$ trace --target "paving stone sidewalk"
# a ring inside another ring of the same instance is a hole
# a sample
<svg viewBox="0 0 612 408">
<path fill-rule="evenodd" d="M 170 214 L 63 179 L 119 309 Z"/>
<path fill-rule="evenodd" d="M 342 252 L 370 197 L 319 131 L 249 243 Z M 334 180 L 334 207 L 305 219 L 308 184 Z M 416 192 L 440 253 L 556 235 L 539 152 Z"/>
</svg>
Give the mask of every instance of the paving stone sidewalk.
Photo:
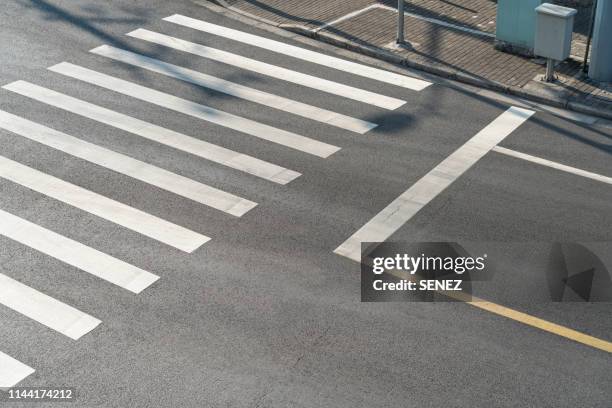
<svg viewBox="0 0 612 408">
<path fill-rule="evenodd" d="M 555 0 L 560 4 L 578 9 L 574 30 L 571 58 L 558 66 L 558 81 L 553 86 L 544 83 L 538 79 L 545 72 L 544 61 L 505 53 L 494 48 L 496 1 L 490 0 L 405 0 L 405 37 L 412 47 L 400 48 L 394 47 L 397 19 L 396 0 L 212 0 L 217 3 L 276 25 L 394 62 L 399 62 L 437 74 L 578 111 L 612 117 L 612 85 L 591 81 L 582 72 L 582 59 L 584 55 L 591 11 L 591 0 Z"/>
</svg>

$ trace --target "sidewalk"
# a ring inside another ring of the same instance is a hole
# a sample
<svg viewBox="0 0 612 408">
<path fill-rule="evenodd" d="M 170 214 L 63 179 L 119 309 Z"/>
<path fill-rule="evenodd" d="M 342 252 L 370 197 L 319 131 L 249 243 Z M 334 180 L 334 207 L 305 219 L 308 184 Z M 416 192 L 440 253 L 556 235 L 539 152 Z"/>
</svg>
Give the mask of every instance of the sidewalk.
<svg viewBox="0 0 612 408">
<path fill-rule="evenodd" d="M 582 65 L 591 10 L 588 0 L 559 0 L 554 2 L 578 8 L 572 46 L 572 57 L 557 67 L 558 81 L 553 85 L 544 83 L 538 79 L 545 71 L 544 61 L 508 54 L 494 48 L 496 2 L 491 0 L 405 0 L 405 39 L 410 42 L 411 48 L 399 48 L 395 46 L 397 15 L 395 0 L 309 0 L 212 0 L 223 6 L 266 22 L 281 27 L 390 61 L 479 86 L 586 113 L 612 118 L 612 86 L 591 81 L 582 74 Z"/>
</svg>

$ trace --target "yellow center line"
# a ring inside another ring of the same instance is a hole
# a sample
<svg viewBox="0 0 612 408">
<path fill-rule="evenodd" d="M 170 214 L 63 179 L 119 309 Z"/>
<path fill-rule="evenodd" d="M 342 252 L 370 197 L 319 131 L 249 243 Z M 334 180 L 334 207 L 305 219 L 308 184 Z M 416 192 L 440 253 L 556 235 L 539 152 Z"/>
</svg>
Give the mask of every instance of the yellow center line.
<svg viewBox="0 0 612 408">
<path fill-rule="evenodd" d="M 462 292 L 446 291 L 441 291 L 437 290 L 436 292 L 453 299 L 457 300 L 486 311 L 524 324 L 571 340 L 612 354 L 612 342 L 597 338 L 546 320 L 512 309 Z M 390 270 L 388 273 L 398 278 L 411 281 L 417 281 L 416 277 L 404 271 Z"/>
<path fill-rule="evenodd" d="M 597 338 L 577 331 L 530 315 L 498 304 L 473 297 L 473 300 L 465 303 L 481 309 L 522 323 L 566 338 L 607 352 L 612 353 L 612 342 Z"/>
</svg>

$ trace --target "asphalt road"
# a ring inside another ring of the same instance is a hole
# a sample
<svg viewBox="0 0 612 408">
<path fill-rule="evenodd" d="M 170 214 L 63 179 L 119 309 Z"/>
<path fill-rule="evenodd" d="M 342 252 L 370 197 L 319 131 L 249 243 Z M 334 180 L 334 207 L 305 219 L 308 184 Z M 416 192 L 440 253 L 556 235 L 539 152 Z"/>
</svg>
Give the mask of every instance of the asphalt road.
<svg viewBox="0 0 612 408">
<path fill-rule="evenodd" d="M 427 77 L 433 84 L 419 92 L 347 73 L 161 20 L 175 13 L 332 55 L 336 52 L 248 25 L 185 0 L 157 1 L 8 0 L 0 10 L 0 86 L 22 80 L 301 173 L 285 186 L 0 88 L 1 110 L 257 203 L 240 218 L 0 128 L 1 156 L 211 238 L 190 254 L 167 244 L 10 180 L 0 161 L 0 209 L 161 277 L 138 295 L 0 234 L 0 273 L 103 321 L 78 341 L 0 304 L 0 351 L 36 370 L 17 384 L 24 387 L 65 386 L 77 388 L 78 407 L 465 407 L 609 407 L 612 400 L 612 354 L 462 303 L 360 303 L 360 264 L 332 252 L 386 206 L 508 109 L 509 105 Z M 612 185 L 494 152 L 489 152 L 388 238 L 392 241 L 612 241 Z M 499 146 L 612 178 L 612 128 L 567 120 L 539 110 L 501 142 Z M 46 68 L 65 61 L 341 148 L 324 158 L 69 77 Z M 90 53 L 103 43 L 379 125 L 363 135 L 235 97 Z M 384 109 L 124 35 L 139 27 L 408 102 L 397 110 Z M 607 341 L 612 341 L 612 304 L 534 301 L 511 305 L 518 310 Z M 612 266 L 606 247 L 597 255 Z M 355 54 L 354 61 L 369 62 Z"/>
</svg>

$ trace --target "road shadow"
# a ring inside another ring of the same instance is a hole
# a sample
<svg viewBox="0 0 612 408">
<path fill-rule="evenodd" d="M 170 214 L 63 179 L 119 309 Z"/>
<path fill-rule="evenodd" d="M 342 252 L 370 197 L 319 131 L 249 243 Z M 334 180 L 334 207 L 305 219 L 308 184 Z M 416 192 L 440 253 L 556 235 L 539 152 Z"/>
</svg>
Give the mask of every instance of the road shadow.
<svg viewBox="0 0 612 408">
<path fill-rule="evenodd" d="M 41 13 L 45 21 L 67 23 L 90 35 L 94 36 L 101 41 L 100 45 L 108 45 L 116 48 L 170 63 L 177 66 L 188 68 L 196 57 L 190 54 L 180 52 L 164 46 L 142 40 L 142 46 L 133 46 L 138 40 L 125 37 L 126 33 L 146 24 L 150 21 L 152 14 L 148 8 L 141 6 L 122 6 L 118 8 L 122 13 L 121 17 L 112 16 L 108 14 L 108 7 L 97 4 L 85 4 L 70 10 L 53 3 L 48 0 L 21 0 L 22 7 Z M 88 53 L 87 55 L 113 62 L 126 71 L 126 77 L 143 85 L 150 86 L 155 89 L 157 74 L 179 81 L 181 86 L 187 86 L 197 91 L 193 101 L 199 104 L 204 104 L 212 99 L 237 99 L 236 97 L 186 81 L 182 72 L 167 65 L 158 64 L 166 71 L 167 75 L 156 73 L 137 66 Z M 230 71 L 219 77 L 225 81 L 254 83 L 262 81 L 259 77 L 248 72 Z M 114 34 L 113 30 L 117 31 L 117 24 L 126 28 L 121 27 L 121 34 Z M 202 106 L 200 110 L 212 113 L 206 106 Z"/>
</svg>

